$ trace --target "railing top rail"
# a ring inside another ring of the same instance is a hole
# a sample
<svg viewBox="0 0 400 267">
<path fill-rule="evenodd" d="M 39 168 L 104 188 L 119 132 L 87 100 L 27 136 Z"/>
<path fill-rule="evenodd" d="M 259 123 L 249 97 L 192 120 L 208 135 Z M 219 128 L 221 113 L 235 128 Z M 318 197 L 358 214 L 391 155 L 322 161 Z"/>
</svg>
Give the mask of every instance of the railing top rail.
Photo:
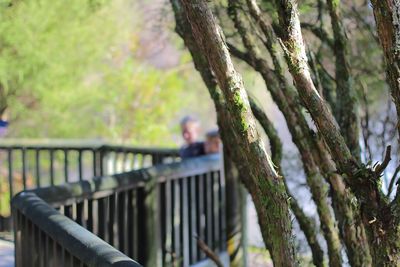
<svg viewBox="0 0 400 267">
<path fill-rule="evenodd" d="M 123 152 L 150 153 L 177 154 L 179 150 L 175 148 L 163 148 L 141 147 L 137 147 L 129 145 L 123 145 L 110 143 L 101 141 L 91 140 L 45 140 L 23 139 L 0 139 L 0 149 L 47 149 L 62 150 L 66 149 L 87 150 L 97 150 L 101 149 L 118 151 Z"/>
<path fill-rule="evenodd" d="M 17 209 L 43 231 L 47 233 L 50 237 L 67 250 L 75 257 L 90 266 L 120 266 L 139 267 L 140 265 L 87 230 L 49 206 L 48 204 L 35 194 L 31 192 L 22 192 L 13 198 L 12 203 L 13 207 Z"/>
<path fill-rule="evenodd" d="M 157 182 L 162 182 L 166 180 L 171 180 L 183 177 L 187 177 L 208 172 L 221 170 L 221 163 L 218 155 L 210 155 L 174 163 L 159 165 L 146 168 L 109 176 L 95 177 L 94 179 L 82 181 L 55 186 L 45 187 L 27 191 L 34 193 L 44 200 L 55 205 L 60 204 L 65 205 L 80 199 L 94 198 L 104 196 L 118 190 L 141 187 L 149 180 L 153 178 L 157 178 Z"/>
</svg>

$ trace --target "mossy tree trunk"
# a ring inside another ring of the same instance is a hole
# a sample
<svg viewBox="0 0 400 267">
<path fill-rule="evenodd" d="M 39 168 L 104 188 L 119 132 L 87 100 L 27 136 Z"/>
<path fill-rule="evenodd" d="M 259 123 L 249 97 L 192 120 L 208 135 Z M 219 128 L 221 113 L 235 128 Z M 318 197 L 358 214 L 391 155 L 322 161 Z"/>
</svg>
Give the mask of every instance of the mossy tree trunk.
<svg viewBox="0 0 400 267">
<path fill-rule="evenodd" d="M 336 89 L 336 117 L 342 133 L 349 148 L 355 158 L 360 159 L 361 151 L 359 144 L 359 136 L 360 132 L 359 127 L 359 121 L 357 113 L 357 106 L 356 93 L 352 85 L 349 64 L 347 57 L 348 52 L 347 43 L 347 39 L 344 28 L 341 21 L 340 8 L 340 1 L 336 0 L 327 0 L 334 37 L 334 45 L 333 50 L 336 58 L 335 63 L 335 69 L 336 71 L 335 76 L 337 88 Z"/>
<path fill-rule="evenodd" d="M 291 86 L 287 83 L 283 73 L 283 68 L 277 55 L 273 48 L 272 35 L 270 31 L 267 41 L 267 48 L 273 60 L 275 69 L 273 70 L 269 69 L 267 62 L 260 57 L 259 49 L 246 23 L 244 14 L 240 10 L 246 5 L 244 1 L 238 0 L 228 0 L 228 11 L 236 28 L 242 39 L 243 44 L 247 51 L 249 62 L 261 75 L 264 79 L 274 100 L 283 114 L 285 118 L 294 143 L 298 147 L 306 175 L 306 180 L 317 208 L 318 213 L 321 223 L 321 228 L 328 246 L 328 253 L 330 266 L 341 266 L 341 247 L 338 230 L 336 227 L 332 209 L 327 198 L 328 194 L 328 187 L 312 155 L 309 144 L 313 142 L 307 122 L 301 112 L 301 108 L 296 100 L 298 96 Z M 280 163 L 274 162 L 275 165 Z"/>
<path fill-rule="evenodd" d="M 309 112 L 328 147 L 340 173 L 343 173 L 345 180 L 357 198 L 359 204 L 362 220 L 367 234 L 374 266 L 397 266 L 400 264 L 398 236 L 398 231 L 392 231 L 393 228 L 397 229 L 389 200 L 384 196 L 380 190 L 379 179 L 382 169 L 378 168 L 373 169 L 360 163 L 351 153 L 327 104 L 319 94 L 316 89 L 311 77 L 307 62 L 307 58 L 299 21 L 297 6 L 297 2 L 292 0 L 282 1 L 276 0 L 275 3 L 278 10 L 280 27 L 279 36 L 282 41 L 282 46 L 285 52 L 286 60 L 303 104 Z"/>
<path fill-rule="evenodd" d="M 251 195 L 256 208 L 263 238 L 276 266 L 296 266 L 297 264 L 291 228 L 291 220 L 289 212 L 289 205 L 284 183 L 281 177 L 277 174 L 255 127 L 255 123 L 241 78 L 234 68 L 221 30 L 217 24 L 206 2 L 202 1 L 182 1 L 180 6 L 176 0 L 174 10 L 184 7 L 180 19 L 186 19 L 190 24 L 192 37 L 188 36 L 184 38 L 186 46 L 192 51 L 189 46 L 194 46 L 204 55 L 210 69 L 214 74 L 221 94 L 216 93 L 217 89 L 211 89 L 210 93 L 214 101 L 219 118 L 218 122 L 223 133 L 222 138 L 224 143 L 235 147 L 233 158 L 241 173 L 247 173 L 243 181 Z M 181 26 L 188 25 L 184 22 Z M 220 118 L 223 113 L 224 118 Z"/>
<path fill-rule="evenodd" d="M 396 107 L 398 118 L 400 118 L 400 2 L 396 0 L 371 0 L 373 8 L 380 43 L 383 49 L 386 65 L 387 78 Z M 400 136 L 400 124 L 398 119 L 397 127 Z"/>
<path fill-rule="evenodd" d="M 332 81 L 319 80 L 318 90 L 311 77 L 297 9 L 297 0 L 273 0 L 278 15 L 272 23 L 265 19 L 255 0 L 228 0 L 228 12 L 238 35 L 241 44 L 226 42 L 205 1 L 171 0 L 176 15 L 177 29 L 192 55 L 195 66 L 200 73 L 214 101 L 223 141 L 234 148 L 231 152 L 240 172 L 249 175 L 241 175 L 255 203 L 264 240 L 271 253 L 276 266 L 291 266 L 297 264 L 290 233 L 290 223 L 288 217 L 288 201 L 283 200 L 289 196 L 291 208 L 306 236 L 313 253 L 313 260 L 316 266 L 323 264 L 323 256 L 315 236 L 315 229 L 310 230 L 311 220 L 305 216 L 293 196 L 286 187 L 284 179 L 276 173 L 254 126 L 253 112 L 269 137 L 274 163 L 280 173 L 281 150 L 279 138 L 265 114 L 253 105 L 251 112 L 246 92 L 239 76 L 233 66 L 227 47 L 233 55 L 261 74 L 272 97 L 284 116 L 293 140 L 300 153 L 308 184 L 318 211 L 322 231 L 328 243 L 329 266 L 341 266 L 340 245 L 342 239 L 351 266 L 396 266 L 400 264 L 399 253 L 400 189 L 392 202 L 381 191 L 379 179 L 386 165 L 367 166 L 361 162 L 358 141 L 358 125 L 357 102 L 347 56 L 347 40 L 341 20 L 339 1 L 327 0 L 327 7 L 331 20 L 333 39 L 320 27 L 311 29 L 335 54 L 335 64 L 336 100 L 329 93 L 330 105 L 325 101 L 322 92 L 328 91 L 332 93 Z M 316 134 L 304 116 L 304 108 L 309 112 L 317 129 Z M 286 71 L 286 64 L 294 82 L 294 89 L 290 83 Z M 329 204 L 328 191 L 334 205 Z M 394 100 L 398 108 L 398 99 L 394 94 Z M 270 6 L 271 1 L 264 0 L 265 4 Z M 275 226 L 279 216 L 280 227 Z M 280 55 L 281 50 L 285 57 L 283 61 Z M 336 228 L 335 216 L 340 230 Z M 334 117 L 331 107 L 336 111 Z"/>
<path fill-rule="evenodd" d="M 311 250 L 313 262 L 316 267 L 324 266 L 324 253 L 319 242 L 317 238 L 318 230 L 315 221 L 311 218 L 306 215 L 300 206 L 298 202 L 293 194 L 291 194 L 286 182 L 286 177 L 283 176 L 288 194 L 290 198 L 290 203 L 291 209 L 298 223 L 306 238 Z M 273 125 L 271 121 L 263 110 L 256 104 L 254 99 L 250 98 L 250 104 L 254 115 L 264 130 L 269 140 L 271 151 L 272 159 L 279 172 L 281 173 L 282 151 L 283 150 L 281 141 L 276 130 Z"/>
</svg>

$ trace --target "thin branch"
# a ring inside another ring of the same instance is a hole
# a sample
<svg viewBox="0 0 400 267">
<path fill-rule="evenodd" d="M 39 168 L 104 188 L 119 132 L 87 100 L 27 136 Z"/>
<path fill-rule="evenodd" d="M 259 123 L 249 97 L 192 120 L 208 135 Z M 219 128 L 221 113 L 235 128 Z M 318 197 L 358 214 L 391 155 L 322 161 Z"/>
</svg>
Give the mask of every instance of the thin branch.
<svg viewBox="0 0 400 267">
<path fill-rule="evenodd" d="M 243 61 L 253 68 L 257 67 L 256 66 L 255 62 L 252 61 L 248 53 L 242 51 L 233 44 L 229 42 L 227 42 L 228 49 L 232 56 Z"/>
<path fill-rule="evenodd" d="M 387 146 L 385 155 L 384 159 L 382 163 L 377 165 L 374 171 L 378 178 L 386 168 L 388 165 L 391 159 L 391 145 L 390 145 L 388 146 Z"/>
<path fill-rule="evenodd" d="M 197 244 L 200 249 L 201 250 L 219 267 L 224 267 L 224 266 L 221 261 L 217 254 L 212 251 L 203 240 L 202 240 L 196 235 L 193 237 L 197 240 Z"/>
<path fill-rule="evenodd" d="M 363 27 L 367 30 L 374 40 L 379 44 L 379 39 L 377 35 L 376 34 L 376 29 L 373 29 L 372 25 L 367 22 L 364 18 L 364 16 L 360 14 L 360 13 L 354 5 L 353 7 L 352 5 L 351 10 L 356 20 L 361 23 Z"/>
<path fill-rule="evenodd" d="M 372 155 L 371 148 L 369 144 L 369 139 L 371 135 L 371 132 L 369 128 L 369 120 L 370 122 L 369 113 L 369 104 L 367 94 L 367 90 L 368 90 L 365 84 L 361 79 L 360 82 L 362 88 L 361 93 L 362 91 L 362 98 L 364 106 L 365 112 L 364 123 L 362 119 L 361 118 L 362 132 L 363 140 L 367 155 L 369 161 L 373 160 L 372 159 Z"/>
<path fill-rule="evenodd" d="M 317 38 L 321 40 L 321 42 L 327 44 L 333 51 L 334 47 L 334 41 L 324 29 L 320 27 L 313 25 L 315 24 L 306 23 L 302 22 L 304 23 L 301 23 L 301 28 L 304 29 L 305 29 L 313 33 Z"/>
<path fill-rule="evenodd" d="M 395 170 L 395 172 L 393 174 L 392 178 L 391 178 L 388 190 L 388 194 L 386 195 L 390 196 L 393 190 L 393 189 L 395 182 L 397 183 L 395 184 L 398 184 L 398 180 L 397 182 L 396 182 L 397 178 L 397 176 L 400 171 L 400 163 Z"/>
</svg>

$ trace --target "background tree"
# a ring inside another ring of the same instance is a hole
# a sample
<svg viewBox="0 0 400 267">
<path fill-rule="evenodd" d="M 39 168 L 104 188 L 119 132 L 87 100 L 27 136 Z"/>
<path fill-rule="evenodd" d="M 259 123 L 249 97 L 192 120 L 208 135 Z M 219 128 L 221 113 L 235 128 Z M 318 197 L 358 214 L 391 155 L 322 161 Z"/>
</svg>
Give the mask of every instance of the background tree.
<svg viewBox="0 0 400 267">
<path fill-rule="evenodd" d="M 0 116 L 8 105 L 10 125 L 8 137 L 27 138 L 91 138 L 104 139 L 133 144 L 170 146 L 177 143 L 178 127 L 174 125 L 183 110 L 194 102 L 193 94 L 184 92 L 187 81 L 185 74 L 171 67 L 163 70 L 145 62 L 140 56 L 142 43 L 141 36 L 144 22 L 139 8 L 145 5 L 124 0 L 110 1 L 73 1 L 67 2 L 42 0 L 44 1 L 3 1 L 0 6 Z M 136 12 L 137 16 L 132 19 L 131 12 Z M 180 98 L 188 99 L 183 103 Z"/>
<path fill-rule="evenodd" d="M 261 75 L 274 101 L 284 116 L 293 140 L 299 151 L 307 182 L 317 208 L 321 229 L 328 246 L 329 266 L 340 266 L 344 264 L 340 254 L 341 242 L 345 246 L 349 263 L 353 266 L 399 266 L 398 197 L 391 195 L 393 183 L 397 178 L 398 168 L 387 168 L 393 154 L 398 165 L 397 155 L 388 146 L 381 163 L 373 163 L 382 153 L 374 154 L 371 149 L 370 112 L 368 104 L 367 84 L 371 84 L 371 76 L 377 80 L 382 76 L 382 68 L 369 69 L 365 64 L 371 58 L 352 60 L 366 55 L 353 46 L 372 39 L 375 46 L 372 50 L 377 54 L 380 62 L 382 53 L 376 52 L 376 40 L 383 37 L 376 35 L 366 4 L 355 2 L 342 7 L 339 1 L 320 1 L 315 5 L 306 1 L 302 3 L 301 10 L 309 16 L 300 24 L 299 10 L 296 1 L 229 1 L 227 6 L 223 3 L 208 3 L 201 1 L 178 0 L 173 2 L 177 27 L 192 55 L 196 67 L 200 72 L 214 100 L 225 145 L 232 146 L 241 153 L 233 157 L 244 177 L 250 177 L 258 171 L 268 182 L 271 172 L 261 173 L 266 166 L 256 162 L 265 155 L 262 149 L 252 150 L 242 141 L 248 137 L 245 130 L 251 129 L 251 138 L 259 135 L 251 128 L 253 117 L 247 101 L 248 97 L 231 62 L 230 54 L 247 63 L 249 67 Z M 276 266 L 296 265 L 296 257 L 283 258 L 278 256 L 292 253 L 294 246 L 275 246 L 280 243 L 270 238 L 279 233 L 267 221 L 262 223 L 261 203 L 254 201 L 258 212 L 262 232 L 271 235 L 263 238 Z M 261 191 L 256 191 L 251 187 L 261 187 L 260 179 L 242 178 L 254 200 L 258 198 L 268 199 L 268 204 L 272 206 L 280 201 L 276 195 Z M 260 113 L 257 117 L 263 125 L 272 145 L 276 137 L 264 122 Z M 393 174 L 386 188 L 382 186 L 381 177 L 386 169 L 386 173 Z M 281 173 L 278 151 L 276 147 L 270 152 Z M 354 39 L 348 39 L 346 25 L 358 28 L 352 35 Z M 398 150 L 398 144 L 393 136 L 382 143 L 384 151 L 388 140 Z M 322 264 L 318 251 L 313 249 L 314 264 Z M 355 24 L 349 24 L 347 14 L 356 14 Z M 215 79 L 221 91 L 216 94 L 215 84 L 211 87 L 209 81 Z M 310 245 L 314 246 L 310 232 L 303 227 Z M 225 33 L 221 31 L 211 10 L 217 15 Z M 300 217 L 295 213 L 296 203 L 291 203 L 292 209 L 300 223 Z M 309 118 L 304 111 L 309 113 L 315 127 L 309 123 Z M 331 22 L 329 26 L 324 23 L 328 16 Z M 377 87 L 381 92 L 384 84 L 380 83 Z M 359 102 L 364 102 L 363 110 L 359 108 Z M 360 128 L 362 128 L 363 147 L 361 141 Z M 261 112 L 253 108 L 254 115 Z M 307 41 L 305 46 L 302 28 Z M 256 139 L 247 139 L 250 144 Z M 186 29 L 186 33 L 182 34 L 182 29 Z M 395 106 L 399 102 L 394 98 Z M 386 136 L 385 129 L 381 135 Z M 226 106 L 224 110 L 218 106 Z M 293 79 L 294 87 L 290 86 Z"/>
</svg>

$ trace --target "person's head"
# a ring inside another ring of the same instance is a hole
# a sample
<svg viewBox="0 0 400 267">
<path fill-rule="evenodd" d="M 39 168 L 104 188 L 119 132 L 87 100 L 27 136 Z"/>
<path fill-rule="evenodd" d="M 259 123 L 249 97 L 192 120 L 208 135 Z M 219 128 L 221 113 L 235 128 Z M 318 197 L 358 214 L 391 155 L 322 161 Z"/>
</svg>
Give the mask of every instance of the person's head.
<svg viewBox="0 0 400 267">
<path fill-rule="evenodd" d="M 183 138 L 187 144 L 191 144 L 195 142 L 198 138 L 200 125 L 199 121 L 195 118 L 190 116 L 187 116 L 182 119 L 180 124 L 181 128 L 182 136 Z"/>
<path fill-rule="evenodd" d="M 206 137 L 206 139 L 204 145 L 204 149 L 206 154 L 210 154 L 219 153 L 220 149 L 221 141 L 220 137 L 219 132 L 218 130 L 214 130 L 207 132 Z"/>
</svg>

